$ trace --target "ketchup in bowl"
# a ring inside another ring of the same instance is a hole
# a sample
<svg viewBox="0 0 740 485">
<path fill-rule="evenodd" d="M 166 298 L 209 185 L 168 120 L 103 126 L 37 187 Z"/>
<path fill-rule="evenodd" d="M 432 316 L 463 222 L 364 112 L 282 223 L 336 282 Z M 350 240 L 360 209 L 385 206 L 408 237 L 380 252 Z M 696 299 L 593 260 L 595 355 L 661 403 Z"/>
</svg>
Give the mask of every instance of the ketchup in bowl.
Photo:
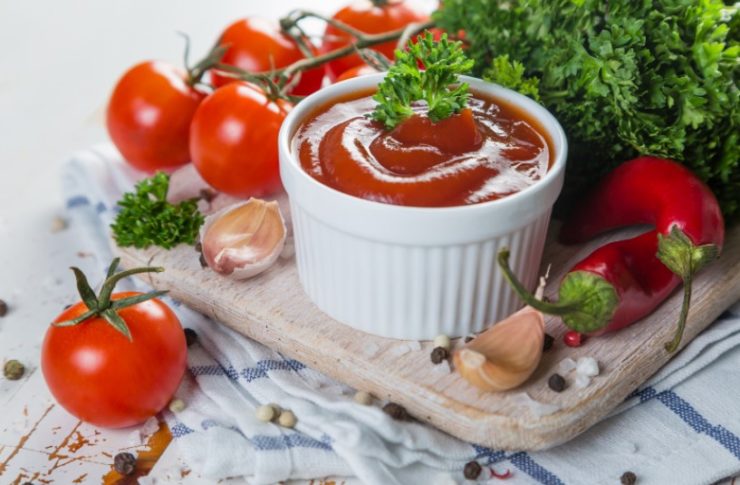
<svg viewBox="0 0 740 485">
<path fill-rule="evenodd" d="M 397 205 L 425 207 L 442 207 L 468 205 L 495 200 L 521 191 L 544 177 L 554 156 L 551 143 L 536 120 L 520 109 L 504 102 L 474 93 L 465 110 L 434 124 L 425 114 L 425 107 L 421 103 L 414 106 L 415 114 L 390 131 L 368 117 L 376 105 L 371 90 L 353 94 L 320 107 L 305 119 L 293 139 L 293 148 L 303 169 L 315 179 L 339 191 L 368 200 Z"/>
</svg>

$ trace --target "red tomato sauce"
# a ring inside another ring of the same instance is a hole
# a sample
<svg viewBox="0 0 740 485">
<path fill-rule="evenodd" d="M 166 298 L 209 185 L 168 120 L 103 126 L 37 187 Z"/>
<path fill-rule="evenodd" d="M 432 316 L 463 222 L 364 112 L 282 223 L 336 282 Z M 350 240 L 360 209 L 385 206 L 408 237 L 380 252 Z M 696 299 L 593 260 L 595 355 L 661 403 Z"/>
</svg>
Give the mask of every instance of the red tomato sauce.
<svg viewBox="0 0 740 485">
<path fill-rule="evenodd" d="M 386 130 L 383 125 L 368 118 L 376 103 L 371 97 L 373 92 L 363 92 L 323 106 L 310 116 L 298 130 L 292 143 L 304 170 L 320 182 L 342 192 L 368 200 L 404 206 L 439 207 L 467 205 L 495 200 L 518 192 L 535 183 L 545 175 L 553 158 L 552 143 L 544 136 L 545 132 L 531 116 L 517 108 L 501 101 L 474 94 L 467 110 L 434 124 L 425 116 L 422 104 L 414 108 L 417 113 L 392 130 Z"/>
</svg>

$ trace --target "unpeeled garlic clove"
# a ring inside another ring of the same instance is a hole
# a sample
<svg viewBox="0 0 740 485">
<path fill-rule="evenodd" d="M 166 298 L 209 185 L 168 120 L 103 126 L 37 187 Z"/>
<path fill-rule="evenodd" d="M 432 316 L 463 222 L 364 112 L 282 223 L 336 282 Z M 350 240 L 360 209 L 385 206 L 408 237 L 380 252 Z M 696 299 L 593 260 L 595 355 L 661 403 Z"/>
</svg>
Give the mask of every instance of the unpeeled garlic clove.
<svg viewBox="0 0 740 485">
<path fill-rule="evenodd" d="M 256 275 L 268 269 L 276 260 L 283 249 L 287 232 L 284 220 L 277 202 L 270 202 L 252 198 L 247 201 L 227 207 L 207 217 L 200 232 L 203 255 L 208 266 L 216 272 L 237 279 L 245 279 Z"/>
<path fill-rule="evenodd" d="M 468 343 L 454 354 L 453 359 L 456 369 L 466 381 L 484 391 L 503 391 L 517 387 L 529 378 L 539 363 L 542 355 L 544 338 L 544 316 L 538 311 L 528 306 L 493 326 Z"/>
</svg>

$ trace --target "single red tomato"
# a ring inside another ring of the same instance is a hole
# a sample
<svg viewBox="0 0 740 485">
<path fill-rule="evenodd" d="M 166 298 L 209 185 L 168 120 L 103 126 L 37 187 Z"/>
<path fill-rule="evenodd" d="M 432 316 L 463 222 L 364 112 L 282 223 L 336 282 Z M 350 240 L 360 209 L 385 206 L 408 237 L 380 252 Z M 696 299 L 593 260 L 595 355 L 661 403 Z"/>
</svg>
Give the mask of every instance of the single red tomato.
<svg viewBox="0 0 740 485">
<path fill-rule="evenodd" d="M 203 102 L 195 114 L 191 127 L 190 146 L 194 165 L 205 181 L 218 190 L 236 197 L 265 196 L 281 189 L 278 160 L 278 131 L 291 106 L 288 102 L 270 100 L 260 88 L 243 82 L 229 84 L 218 89 Z"/>
<path fill-rule="evenodd" d="M 180 383 L 186 368 L 187 348 L 183 330 L 177 317 L 168 306 L 158 299 L 151 299 L 116 311 L 130 331 L 131 340 L 100 316 L 95 316 L 69 327 L 49 326 L 42 345 L 41 366 L 44 377 L 52 394 L 61 406 L 81 420 L 101 427 L 118 428 L 139 424 L 157 413 L 168 404 Z M 54 322 L 68 321 L 85 313 L 88 309 L 85 303 L 79 302 L 62 312 Z M 111 300 L 115 301 L 142 294 L 137 292 L 120 292 L 112 295 Z"/>
<path fill-rule="evenodd" d="M 335 82 L 338 82 L 353 78 L 358 77 L 374 74 L 376 74 L 380 71 L 366 64 L 363 64 L 349 69 L 338 76 Z"/>
<path fill-rule="evenodd" d="M 151 172 L 184 164 L 190 160 L 188 139 L 190 122 L 198 106 L 206 95 L 188 84 L 185 72 L 169 64 L 156 61 L 151 61 L 138 64 L 125 73 L 115 87 L 109 102 L 106 121 L 109 134 L 113 142 L 126 160 L 138 169 Z"/>
<path fill-rule="evenodd" d="M 367 34 L 377 34 L 401 29 L 411 23 L 427 21 L 429 18 L 427 14 L 413 6 L 411 2 L 400 0 L 358 0 L 334 14 L 333 18 Z M 354 41 L 351 35 L 331 25 L 327 25 L 321 51 L 326 53 L 348 45 Z M 326 64 L 326 72 L 333 81 L 342 73 L 353 67 L 363 63 L 360 57 L 356 54 L 349 56 L 343 57 Z M 388 59 L 393 60 L 397 41 L 391 41 L 372 48 L 385 55 Z"/>
<path fill-rule="evenodd" d="M 221 34 L 218 44 L 229 47 L 220 62 L 254 73 L 268 72 L 272 69 L 285 67 L 305 57 L 294 40 L 281 31 L 279 23 L 275 21 L 257 18 L 244 18 L 233 23 Z M 321 88 L 324 75 L 323 67 L 319 67 L 302 72 L 298 84 L 292 89 L 291 94 L 299 96 L 309 95 Z M 235 79 L 219 75 L 217 71 L 211 71 L 212 81 L 215 86 L 220 87 L 233 81 Z M 318 51 L 306 40 L 315 55 Z"/>
</svg>

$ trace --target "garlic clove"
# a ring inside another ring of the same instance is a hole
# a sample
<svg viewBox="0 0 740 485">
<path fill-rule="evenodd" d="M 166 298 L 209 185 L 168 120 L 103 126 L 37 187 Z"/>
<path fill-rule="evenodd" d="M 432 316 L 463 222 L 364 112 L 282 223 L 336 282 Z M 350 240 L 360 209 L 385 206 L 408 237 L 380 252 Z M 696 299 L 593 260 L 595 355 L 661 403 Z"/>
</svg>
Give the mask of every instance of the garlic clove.
<svg viewBox="0 0 740 485">
<path fill-rule="evenodd" d="M 453 359 L 456 369 L 466 381 L 484 391 L 502 391 L 514 388 L 526 381 L 535 370 L 541 359 L 544 339 L 544 318 L 542 314 L 530 307 L 526 307 L 493 326 L 468 343 L 454 354 Z"/>
<path fill-rule="evenodd" d="M 256 275 L 268 269 L 278 258 L 284 247 L 287 231 L 278 203 L 251 198 L 247 201 L 227 207 L 207 217 L 201 229 L 200 234 L 204 259 L 210 268 L 220 274 L 236 279 L 245 279 Z"/>
</svg>

